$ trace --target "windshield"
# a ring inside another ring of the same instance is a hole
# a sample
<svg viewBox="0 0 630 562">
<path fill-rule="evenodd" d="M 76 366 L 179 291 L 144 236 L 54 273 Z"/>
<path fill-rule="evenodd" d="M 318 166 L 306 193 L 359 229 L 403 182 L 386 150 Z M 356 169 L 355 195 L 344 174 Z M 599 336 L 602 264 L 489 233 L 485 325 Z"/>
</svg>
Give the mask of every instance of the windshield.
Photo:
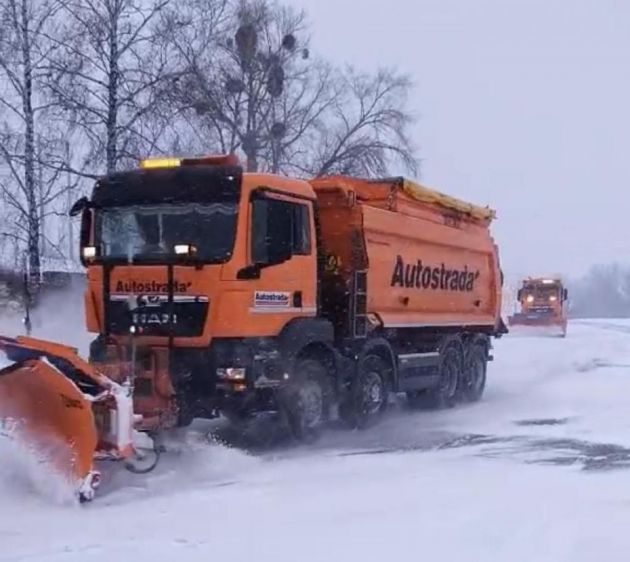
<svg viewBox="0 0 630 562">
<path fill-rule="evenodd" d="M 559 287 L 556 285 L 547 285 L 543 286 L 537 285 L 535 286 L 529 286 L 525 287 L 524 293 L 526 297 L 529 296 L 533 297 L 536 300 L 552 300 L 559 297 Z"/>
<path fill-rule="evenodd" d="M 236 231 L 237 203 L 212 203 L 210 204 L 158 205 L 115 207 L 99 211 L 96 222 L 96 243 L 100 248 L 102 257 L 113 259 L 139 259 L 157 260 L 174 255 L 174 245 L 187 244 L 197 247 L 197 257 L 203 262 L 218 263 L 227 261 L 232 255 Z"/>
</svg>

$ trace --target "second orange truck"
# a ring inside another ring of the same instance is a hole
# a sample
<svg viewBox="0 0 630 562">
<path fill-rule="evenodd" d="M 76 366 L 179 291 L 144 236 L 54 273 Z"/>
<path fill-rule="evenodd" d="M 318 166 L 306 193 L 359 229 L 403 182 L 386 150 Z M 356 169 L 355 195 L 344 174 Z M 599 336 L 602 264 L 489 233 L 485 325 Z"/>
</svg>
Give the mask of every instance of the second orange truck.
<svg viewBox="0 0 630 562">
<path fill-rule="evenodd" d="M 509 325 L 519 331 L 526 331 L 531 330 L 561 337 L 566 337 L 568 320 L 568 291 L 561 278 L 557 277 L 546 278 L 542 277 L 528 277 L 522 281 L 522 285 L 516 295 L 521 310 L 508 318 Z"/>
</svg>

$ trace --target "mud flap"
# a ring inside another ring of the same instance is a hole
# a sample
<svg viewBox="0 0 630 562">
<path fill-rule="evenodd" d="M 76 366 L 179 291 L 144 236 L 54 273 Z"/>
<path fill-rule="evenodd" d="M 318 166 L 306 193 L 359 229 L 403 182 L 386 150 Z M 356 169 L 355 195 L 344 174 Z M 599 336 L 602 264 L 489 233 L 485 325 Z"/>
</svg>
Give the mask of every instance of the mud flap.
<svg viewBox="0 0 630 562">
<path fill-rule="evenodd" d="M 27 359 L 0 370 L 0 436 L 18 439 L 32 451 L 36 458 L 47 464 L 72 485 L 81 499 L 87 500 L 92 499 L 94 488 L 98 485 L 99 475 L 93 468 L 93 459 L 98 443 L 98 436 L 91 403 L 81 392 L 78 387 L 45 359 Z"/>
</svg>

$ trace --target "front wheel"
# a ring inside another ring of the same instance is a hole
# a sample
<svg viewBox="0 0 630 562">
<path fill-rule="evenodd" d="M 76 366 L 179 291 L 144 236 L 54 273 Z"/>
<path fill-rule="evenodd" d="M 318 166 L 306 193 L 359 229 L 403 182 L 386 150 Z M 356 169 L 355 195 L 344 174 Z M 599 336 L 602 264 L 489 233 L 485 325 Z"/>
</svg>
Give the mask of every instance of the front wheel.
<svg viewBox="0 0 630 562">
<path fill-rule="evenodd" d="M 318 438 L 325 419 L 325 394 L 324 390 L 327 374 L 326 368 L 319 360 L 307 358 L 298 360 L 294 369 L 293 380 L 281 391 L 280 400 L 282 409 L 286 416 L 288 424 L 292 434 L 298 441 L 307 442 L 312 442 Z"/>
</svg>

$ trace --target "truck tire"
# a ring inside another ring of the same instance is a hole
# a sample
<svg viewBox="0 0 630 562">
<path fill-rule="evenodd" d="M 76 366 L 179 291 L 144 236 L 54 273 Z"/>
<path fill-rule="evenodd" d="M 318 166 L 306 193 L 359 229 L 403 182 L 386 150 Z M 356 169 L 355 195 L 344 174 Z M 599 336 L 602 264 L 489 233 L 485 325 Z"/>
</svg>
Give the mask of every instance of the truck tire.
<svg viewBox="0 0 630 562">
<path fill-rule="evenodd" d="M 459 394 L 463 402 L 475 402 L 479 400 L 483 394 L 485 388 L 487 371 L 487 353 L 484 347 L 479 345 L 474 345 L 469 348 L 465 362 L 463 373 L 460 382 Z"/>
<path fill-rule="evenodd" d="M 325 419 L 325 394 L 324 387 L 327 375 L 327 369 L 320 361 L 310 358 L 304 358 L 297 361 L 293 370 L 293 380 L 281 391 L 280 406 L 286 416 L 289 427 L 294 438 L 299 441 L 309 443 L 315 441 L 318 437 Z"/>
<path fill-rule="evenodd" d="M 462 355 L 458 346 L 454 344 L 451 344 L 446 346 L 441 353 L 439 370 L 440 376 L 440 380 L 437 386 L 427 390 L 407 392 L 407 399 L 410 407 L 416 409 L 441 409 L 454 407 L 458 400 L 458 390 L 463 369 Z"/>
<path fill-rule="evenodd" d="M 350 394 L 341 409 L 341 415 L 346 424 L 353 428 L 366 428 L 378 422 L 388 407 L 389 377 L 390 368 L 382 358 L 374 354 L 367 354 L 357 367 L 357 375 L 351 387 Z"/>
</svg>

